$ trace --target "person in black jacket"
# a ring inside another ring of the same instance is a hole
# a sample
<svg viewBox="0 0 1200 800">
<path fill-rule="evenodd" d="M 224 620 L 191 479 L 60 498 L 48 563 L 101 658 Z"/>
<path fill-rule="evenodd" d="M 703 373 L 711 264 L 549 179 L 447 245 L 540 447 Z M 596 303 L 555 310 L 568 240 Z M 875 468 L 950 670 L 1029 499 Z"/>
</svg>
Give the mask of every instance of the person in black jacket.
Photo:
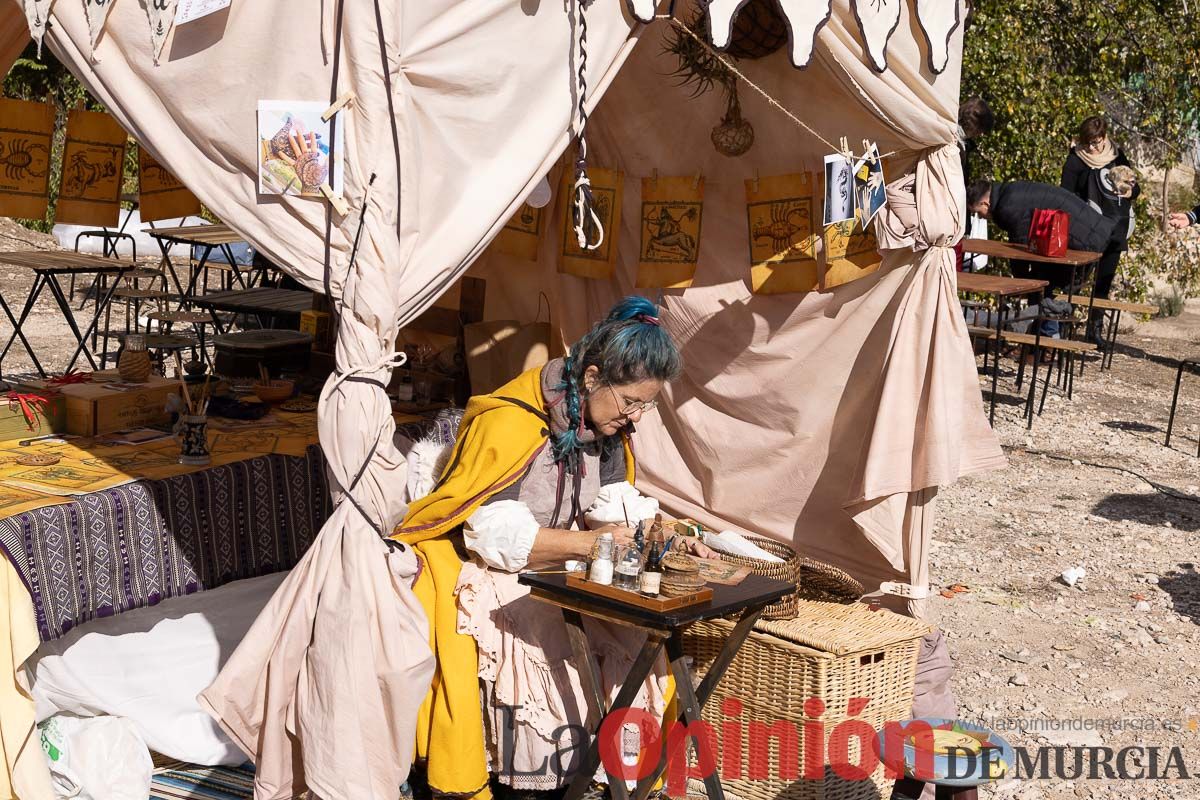
<svg viewBox="0 0 1200 800">
<path fill-rule="evenodd" d="M 1168 220 L 1170 226 L 1177 229 L 1182 229 L 1194 225 L 1200 224 L 1200 205 L 1197 205 L 1194 209 L 1188 212 L 1175 212 L 1170 214 Z"/>
<path fill-rule="evenodd" d="M 1022 181 L 996 184 L 982 179 L 967 188 L 967 210 L 987 219 L 1006 232 L 1010 242 L 1026 245 L 1035 209 L 1063 210 L 1069 215 L 1068 244 L 1069 249 L 1101 252 L 1112 237 L 1113 222 L 1064 189 L 1045 183 Z M 1009 264 L 1014 276 L 1048 281 L 1051 289 L 1067 288 L 1072 271 L 1068 266 L 1013 260 Z M 1042 327 L 1043 335 L 1056 335 L 1058 323 L 1045 323 Z"/>
<path fill-rule="evenodd" d="M 1080 126 L 1076 144 L 1072 147 L 1062 170 L 1061 186 L 1088 203 L 1114 222 L 1113 236 L 1105 248 L 1097 269 L 1093 291 L 1095 297 L 1108 299 L 1118 267 L 1121 253 L 1128 249 L 1128 239 L 1132 226 L 1132 203 L 1140 195 L 1140 187 L 1135 182 L 1130 186 L 1119 186 L 1112 173 L 1114 167 L 1131 167 L 1130 163 L 1124 152 L 1109 139 L 1107 122 L 1103 117 L 1093 116 L 1083 121 Z M 1099 340 L 1098 324 L 1102 312 L 1094 311 L 1089 324 L 1088 339 Z"/>
<path fill-rule="evenodd" d="M 1006 232 L 1010 241 L 1019 244 L 1026 244 L 1035 209 L 1048 209 L 1065 211 L 1070 217 L 1068 245 L 1071 249 L 1102 252 L 1113 236 L 1114 222 L 1071 193 L 1059 187 L 1039 182 L 1021 181 L 995 184 L 985 180 L 972 184 L 967 191 L 967 209 L 986 218 Z M 1065 285 L 1070 271 L 1056 265 L 1035 265 L 1040 274 L 1034 277 L 1051 281 L 1051 285 Z M 1014 275 L 1019 276 L 1014 263 Z"/>
</svg>

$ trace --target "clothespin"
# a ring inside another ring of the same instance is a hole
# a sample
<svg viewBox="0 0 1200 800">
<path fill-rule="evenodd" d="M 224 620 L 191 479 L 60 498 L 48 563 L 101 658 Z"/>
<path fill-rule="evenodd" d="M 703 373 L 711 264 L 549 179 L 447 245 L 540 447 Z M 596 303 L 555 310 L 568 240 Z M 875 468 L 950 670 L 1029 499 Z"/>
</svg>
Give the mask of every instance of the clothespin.
<svg viewBox="0 0 1200 800">
<path fill-rule="evenodd" d="M 652 186 L 657 189 L 658 177 L 658 171 L 656 167 L 652 171 Z"/>
<path fill-rule="evenodd" d="M 350 207 L 342 195 L 334 193 L 329 183 L 325 183 L 320 186 L 321 192 L 334 208 L 337 213 L 341 216 L 346 216 Z"/>
<path fill-rule="evenodd" d="M 702 174 L 699 170 L 695 175 L 693 182 L 692 189 L 698 189 L 702 178 Z"/>
<path fill-rule="evenodd" d="M 759 181 L 760 177 L 759 175 L 759 171 L 756 167 L 753 180 L 753 191 L 756 195 L 759 191 Z"/>
<path fill-rule="evenodd" d="M 353 101 L 356 97 L 356 93 L 352 91 L 347 91 L 338 97 L 322 114 L 322 120 L 327 122 L 344 107 Z"/>
<path fill-rule="evenodd" d="M 874 146 L 874 143 L 867 139 L 862 140 L 864 157 L 867 160 L 873 165 L 877 162 L 877 151 Z"/>
<path fill-rule="evenodd" d="M 839 143 L 840 147 L 839 151 L 842 156 L 848 163 L 853 164 L 854 160 L 854 157 L 848 143 L 848 139 L 846 136 L 842 136 Z"/>
</svg>

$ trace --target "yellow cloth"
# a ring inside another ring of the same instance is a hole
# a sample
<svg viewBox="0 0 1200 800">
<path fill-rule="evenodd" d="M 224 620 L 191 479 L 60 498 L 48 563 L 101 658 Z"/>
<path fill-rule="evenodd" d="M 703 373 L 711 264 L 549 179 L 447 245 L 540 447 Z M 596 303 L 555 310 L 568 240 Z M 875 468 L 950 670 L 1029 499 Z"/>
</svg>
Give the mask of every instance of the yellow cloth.
<svg viewBox="0 0 1200 800">
<path fill-rule="evenodd" d="M 478 686 L 478 655 L 473 637 L 458 632 L 455 590 L 462 562 L 448 536 L 493 495 L 517 481 L 548 442 L 546 423 L 538 416 L 500 397 L 517 399 L 540 411 L 545 407 L 539 367 L 526 372 L 490 394 L 470 399 L 443 480 L 429 496 L 415 502 L 393 536 L 415 547 L 429 576 L 419 577 L 414 589 L 430 620 L 431 646 L 438 661 L 429 693 L 419 713 L 417 731 L 417 758 L 426 760 L 429 786 L 437 793 L 489 797 L 485 736 Z M 634 481 L 633 458 L 626 439 L 627 479 Z"/>
<path fill-rule="evenodd" d="M 49 771 L 41 749 L 33 701 L 22 677 L 21 665 L 38 648 L 39 642 L 31 599 L 15 570 L 6 558 L 0 557 L 0 663 L 5 674 L 0 683 L 0 754 L 4 762 L 0 770 L 0 800 L 54 800 Z"/>
</svg>

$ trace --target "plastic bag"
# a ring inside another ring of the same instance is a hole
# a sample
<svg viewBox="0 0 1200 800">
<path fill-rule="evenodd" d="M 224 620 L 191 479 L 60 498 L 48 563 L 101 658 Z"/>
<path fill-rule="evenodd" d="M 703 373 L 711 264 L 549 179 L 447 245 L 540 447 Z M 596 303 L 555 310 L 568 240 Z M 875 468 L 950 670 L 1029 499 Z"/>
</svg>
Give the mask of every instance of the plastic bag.
<svg viewBox="0 0 1200 800">
<path fill-rule="evenodd" d="M 51 772 L 53 786 L 57 797 L 79 800 L 145 800 L 150 792 L 153 765 L 148 748 L 132 722 L 123 718 L 108 716 L 85 718 L 56 714 L 39 725 L 42 746 Z"/>
</svg>

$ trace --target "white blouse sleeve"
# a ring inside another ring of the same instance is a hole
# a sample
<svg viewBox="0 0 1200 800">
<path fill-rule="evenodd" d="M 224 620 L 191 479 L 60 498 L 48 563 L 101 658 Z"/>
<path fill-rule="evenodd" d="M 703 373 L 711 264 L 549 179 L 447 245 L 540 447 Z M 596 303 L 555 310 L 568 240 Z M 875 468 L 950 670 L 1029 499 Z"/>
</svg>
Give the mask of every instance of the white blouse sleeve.
<svg viewBox="0 0 1200 800">
<path fill-rule="evenodd" d="M 640 521 L 653 518 L 660 511 L 659 503 L 656 499 L 643 496 L 630 482 L 622 481 L 603 486 L 593 504 L 585 512 L 585 520 L 590 528 L 596 528 L 609 524 L 625 524 L 626 519 L 635 526 Z"/>
<path fill-rule="evenodd" d="M 480 557 L 490 567 L 509 572 L 516 572 L 524 569 L 540 527 L 527 505 L 517 500 L 500 500 L 483 506 L 468 518 L 463 530 L 465 547 Z"/>
</svg>

